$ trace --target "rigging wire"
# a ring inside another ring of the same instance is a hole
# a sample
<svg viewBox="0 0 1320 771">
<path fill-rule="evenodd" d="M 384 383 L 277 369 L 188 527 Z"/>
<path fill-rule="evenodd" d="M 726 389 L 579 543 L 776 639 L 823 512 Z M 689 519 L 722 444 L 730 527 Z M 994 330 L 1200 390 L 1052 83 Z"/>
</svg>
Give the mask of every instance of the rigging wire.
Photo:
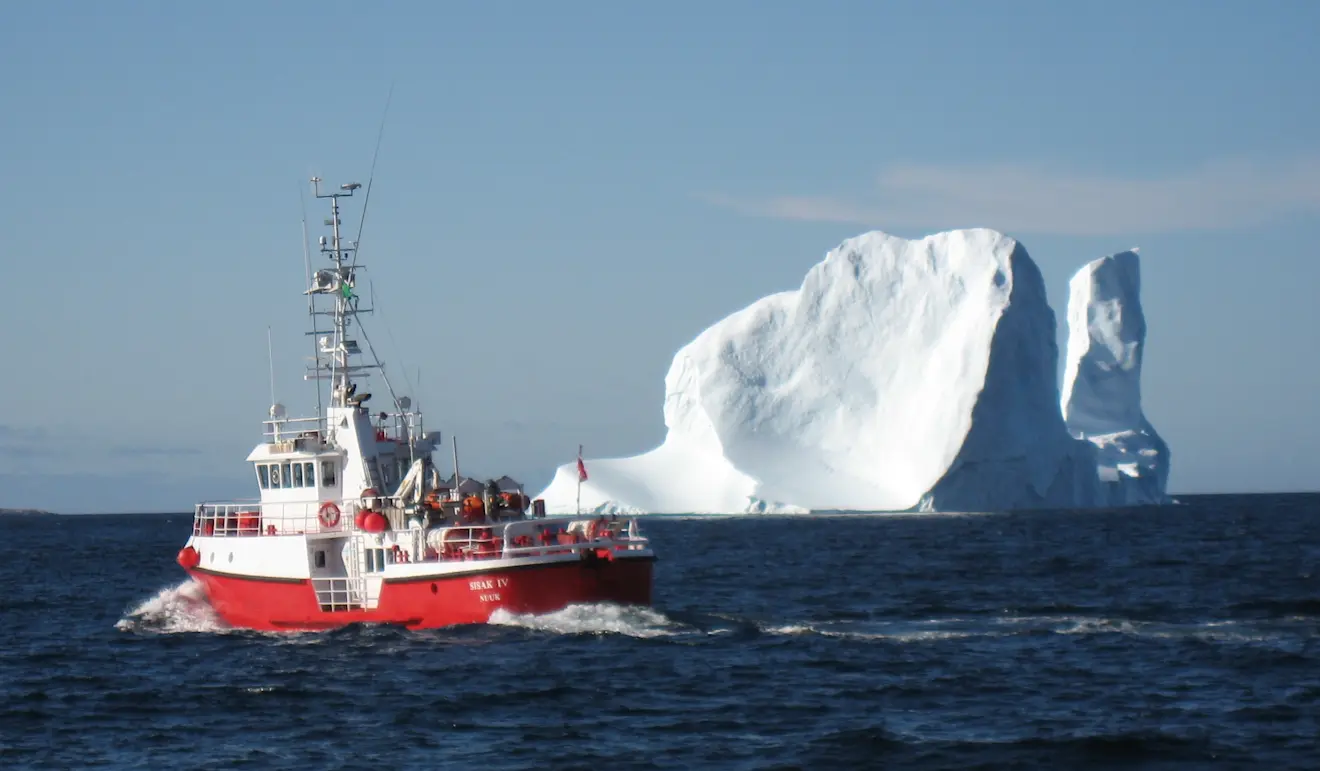
<svg viewBox="0 0 1320 771">
<path fill-rule="evenodd" d="M 392 98 L 394 84 L 392 80 L 382 116 L 380 124 L 364 199 L 363 209 L 359 225 L 359 230 L 354 243 L 354 257 L 350 269 L 356 267 L 360 249 L 362 234 L 365 224 L 374 177 L 378 157 L 389 108 Z"/>
</svg>

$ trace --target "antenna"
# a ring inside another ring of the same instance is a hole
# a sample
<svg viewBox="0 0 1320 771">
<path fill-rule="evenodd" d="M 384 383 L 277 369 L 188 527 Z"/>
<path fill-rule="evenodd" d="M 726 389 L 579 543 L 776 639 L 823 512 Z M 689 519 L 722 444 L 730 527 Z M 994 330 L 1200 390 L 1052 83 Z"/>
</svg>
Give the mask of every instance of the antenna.
<svg viewBox="0 0 1320 771">
<path fill-rule="evenodd" d="M 300 184 L 299 192 L 302 232 L 302 244 L 305 266 L 305 286 L 310 287 L 312 272 L 307 230 L 304 194 Z M 319 330 L 316 316 L 314 298 L 312 294 L 308 292 L 308 310 L 312 323 L 312 333 L 310 337 L 314 352 L 315 372 L 320 370 L 320 350 L 318 342 Z M 318 379 L 315 386 L 317 403 L 317 416 L 319 420 L 323 415 L 321 387 Z"/>
<path fill-rule="evenodd" d="M 268 357 L 270 377 L 270 393 L 271 395 L 270 402 L 272 406 L 276 404 L 274 374 L 273 361 L 273 346 L 271 338 L 271 328 L 268 324 L 267 330 L 268 346 Z"/>
</svg>

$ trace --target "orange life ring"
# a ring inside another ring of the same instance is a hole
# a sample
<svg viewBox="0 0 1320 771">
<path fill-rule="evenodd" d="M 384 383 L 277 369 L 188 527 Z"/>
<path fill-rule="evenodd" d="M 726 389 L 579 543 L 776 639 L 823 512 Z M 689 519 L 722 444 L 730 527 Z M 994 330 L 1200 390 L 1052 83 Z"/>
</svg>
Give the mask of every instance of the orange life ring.
<svg viewBox="0 0 1320 771">
<path fill-rule="evenodd" d="M 322 505 L 318 511 L 318 519 L 323 526 L 329 528 L 335 527 L 339 524 L 340 518 L 340 509 L 334 502 L 327 502 Z"/>
</svg>

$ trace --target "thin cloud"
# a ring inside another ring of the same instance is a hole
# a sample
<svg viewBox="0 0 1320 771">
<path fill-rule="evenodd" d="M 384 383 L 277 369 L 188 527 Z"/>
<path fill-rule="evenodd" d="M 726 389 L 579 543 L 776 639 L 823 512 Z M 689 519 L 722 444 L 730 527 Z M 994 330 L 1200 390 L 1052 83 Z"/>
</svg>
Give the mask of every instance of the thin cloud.
<svg viewBox="0 0 1320 771">
<path fill-rule="evenodd" d="M 116 456 L 141 457 L 148 457 L 197 456 L 203 454 L 202 449 L 191 446 L 166 446 L 144 445 L 121 445 L 109 448 L 109 453 Z"/>
<path fill-rule="evenodd" d="M 117 445 L 104 444 L 99 438 L 74 430 L 51 431 L 44 428 L 0 424 L 0 455 L 7 463 L 20 465 L 27 469 L 48 464 L 52 460 L 62 461 L 61 466 L 80 463 L 94 463 L 103 464 L 109 461 L 152 461 L 163 458 L 200 456 L 206 453 L 203 449 L 188 445 L 171 446 L 145 443 Z"/>
<path fill-rule="evenodd" d="M 1263 225 L 1291 215 L 1320 213 L 1320 156 L 1310 156 L 1272 164 L 1236 160 L 1220 161 L 1193 170 L 1157 177 L 1125 177 L 1054 170 L 1038 165 L 1005 164 L 969 166 L 900 165 L 879 174 L 875 194 L 864 201 L 824 196 L 787 196 L 745 198 L 723 194 L 703 194 L 703 201 L 748 215 L 790 220 L 845 223 L 878 228 L 924 228 L 989 227 L 1005 231 L 1079 235 L 1101 235 L 1222 229 Z"/>
<path fill-rule="evenodd" d="M 15 426 L 0 423 L 0 456 L 15 461 L 21 461 L 27 458 L 53 457 L 59 454 L 59 449 L 51 440 L 47 431 L 39 427 Z"/>
<path fill-rule="evenodd" d="M 49 433 L 44 429 L 39 427 L 16 426 L 5 424 L 0 424 L 0 442 L 27 442 L 44 439 Z"/>
</svg>

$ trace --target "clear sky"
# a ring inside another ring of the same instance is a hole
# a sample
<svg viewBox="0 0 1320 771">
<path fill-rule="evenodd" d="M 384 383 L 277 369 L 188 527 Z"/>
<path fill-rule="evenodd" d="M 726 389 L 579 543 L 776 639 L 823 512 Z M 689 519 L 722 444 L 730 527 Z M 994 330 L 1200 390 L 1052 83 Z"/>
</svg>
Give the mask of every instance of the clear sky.
<svg viewBox="0 0 1320 771">
<path fill-rule="evenodd" d="M 992 226 L 1018 238 L 1043 270 L 1063 339 L 1068 277 L 1089 259 L 1140 246 L 1148 330 L 1144 410 L 1171 446 L 1174 493 L 1315 489 L 1320 475 L 1320 365 L 1317 361 L 1320 200 L 1320 2 L 668 2 L 362 2 L 9 3 L 0 13 L 0 215 L 5 271 L 0 358 L 0 506 L 42 506 L 67 511 L 186 510 L 194 499 L 255 495 L 244 456 L 258 440 L 268 403 L 266 327 L 273 329 L 277 396 L 293 413 L 312 409 L 313 390 L 299 378 L 307 343 L 300 210 L 308 176 L 366 183 L 387 94 L 393 86 L 362 248 L 382 311 L 367 320 L 372 340 L 427 413 L 428 427 L 457 434 L 465 472 L 515 475 L 537 490 L 585 443 L 588 458 L 641 453 L 661 441 L 663 378 L 674 352 L 717 319 L 768 293 L 792 288 L 840 240 L 874 228 L 913 237 L 952 227 Z M 307 203 L 312 240 L 326 212 Z"/>
</svg>

